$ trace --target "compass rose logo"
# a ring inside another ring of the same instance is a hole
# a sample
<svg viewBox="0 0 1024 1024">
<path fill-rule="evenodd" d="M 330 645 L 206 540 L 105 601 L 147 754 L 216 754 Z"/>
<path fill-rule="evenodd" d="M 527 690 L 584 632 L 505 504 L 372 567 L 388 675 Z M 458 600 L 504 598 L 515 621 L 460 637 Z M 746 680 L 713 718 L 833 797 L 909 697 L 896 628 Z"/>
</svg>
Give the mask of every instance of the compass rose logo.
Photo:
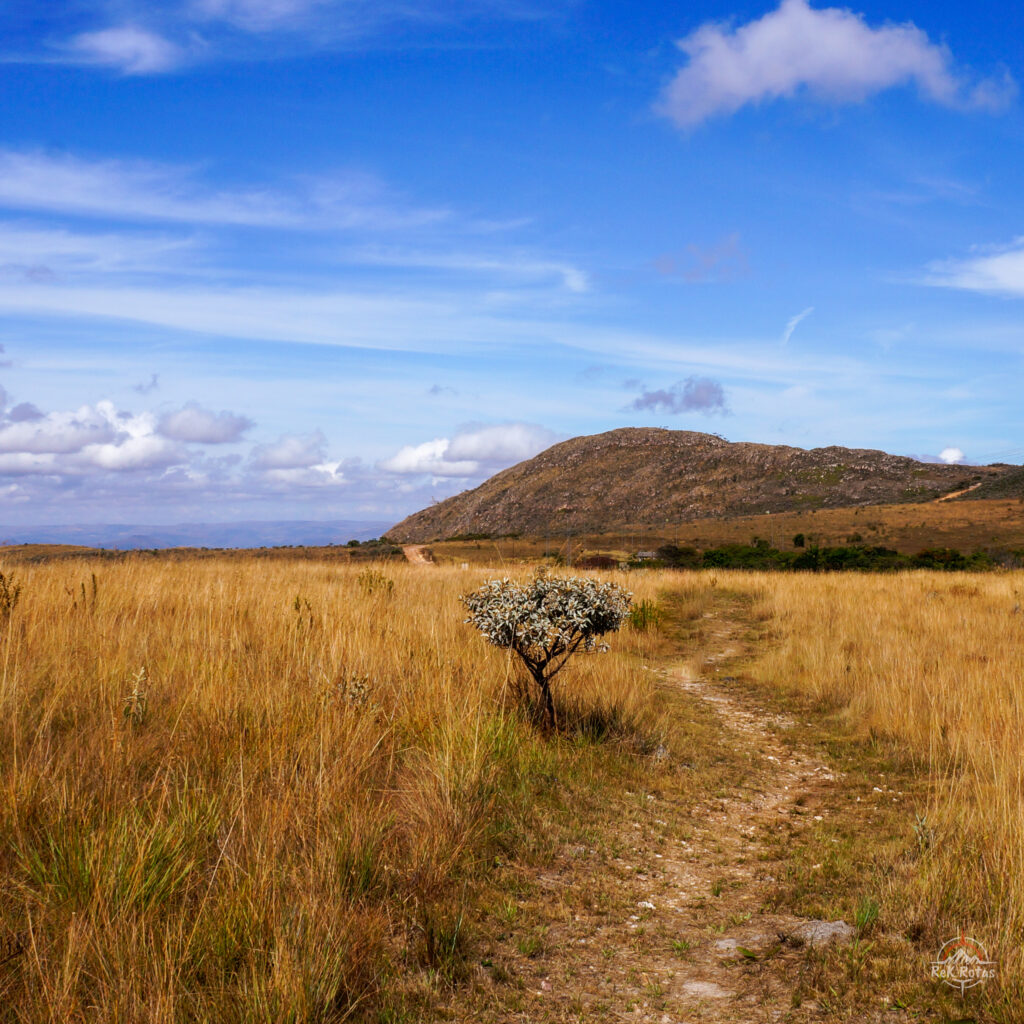
<svg viewBox="0 0 1024 1024">
<path fill-rule="evenodd" d="M 996 962 L 989 960 L 986 950 L 979 942 L 961 933 L 943 944 L 935 960 L 931 962 L 931 976 L 960 991 L 962 996 L 966 990 L 993 978 L 996 973 Z"/>
</svg>

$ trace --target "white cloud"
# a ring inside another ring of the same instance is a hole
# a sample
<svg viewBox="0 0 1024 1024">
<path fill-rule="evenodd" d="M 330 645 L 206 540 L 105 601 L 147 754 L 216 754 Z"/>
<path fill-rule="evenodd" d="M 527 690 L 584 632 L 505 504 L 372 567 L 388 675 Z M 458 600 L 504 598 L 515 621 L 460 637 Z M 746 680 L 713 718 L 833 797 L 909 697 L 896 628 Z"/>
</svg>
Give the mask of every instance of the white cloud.
<svg viewBox="0 0 1024 1024">
<path fill-rule="evenodd" d="M 416 268 L 431 270 L 455 270 L 476 273 L 497 273 L 511 278 L 534 279 L 557 278 L 568 292 L 581 293 L 589 292 L 590 282 L 587 272 L 567 262 L 550 261 L 517 255 L 497 256 L 463 253 L 402 251 L 376 248 L 359 250 L 351 254 L 351 261 L 361 265 Z"/>
<path fill-rule="evenodd" d="M 394 200 L 381 183 L 364 173 L 304 178 L 289 190 L 264 186 L 250 188 L 218 189 L 198 180 L 191 168 L 147 161 L 89 160 L 74 156 L 8 149 L 0 151 L 0 206 L 102 217 L 123 221 L 146 220 L 312 230 L 362 229 L 393 230 L 438 223 L 449 215 L 447 210 L 410 207 Z"/>
<path fill-rule="evenodd" d="M 404 475 L 423 475 L 465 477 L 473 476 L 478 472 L 479 464 L 474 460 L 457 461 L 446 458 L 451 442 L 446 438 L 439 438 L 417 445 L 404 446 L 392 457 L 381 462 L 380 467 L 389 472 Z"/>
<path fill-rule="evenodd" d="M 285 470 L 304 469 L 324 464 L 326 460 L 326 437 L 319 431 L 306 435 L 282 435 L 275 443 L 255 445 L 249 458 L 254 468 L 264 470 Z"/>
<path fill-rule="evenodd" d="M 324 462 L 315 465 L 304 467 L 270 469 L 263 472 L 263 481 L 287 491 L 291 491 L 300 488 L 321 488 L 345 486 L 350 482 L 342 470 L 340 462 Z"/>
<path fill-rule="evenodd" d="M 940 452 L 939 457 L 941 461 L 947 464 L 958 464 L 964 462 L 965 454 L 961 449 L 954 447 L 947 447 Z"/>
<path fill-rule="evenodd" d="M 842 8 L 813 9 L 806 0 L 782 0 L 779 7 L 761 18 L 733 28 L 708 22 L 677 43 L 689 60 L 666 88 L 658 109 L 682 127 L 691 127 L 715 116 L 731 114 L 746 105 L 781 98 L 791 98 L 804 91 L 813 98 L 835 103 L 855 103 L 888 88 L 914 83 L 926 98 L 945 105 L 993 108 L 1005 104 L 1015 90 L 1009 76 L 968 86 L 953 66 L 952 56 L 946 46 L 931 42 L 926 33 L 910 23 L 870 27 L 861 16 Z"/>
<path fill-rule="evenodd" d="M 160 468 L 183 463 L 186 457 L 176 446 L 164 439 L 147 433 L 137 436 L 127 436 L 110 443 L 89 445 L 84 448 L 74 461 L 78 465 L 112 471 L 119 471 Z"/>
<path fill-rule="evenodd" d="M 792 317 L 788 320 L 781 339 L 781 344 L 784 346 L 788 344 L 797 326 L 806 318 L 814 312 L 814 307 L 810 306 Z"/>
<path fill-rule="evenodd" d="M 154 434 L 154 417 L 148 413 L 134 415 L 117 409 L 111 402 L 102 401 L 93 406 L 85 405 L 74 411 L 60 411 L 42 414 L 29 403 L 21 403 L 0 420 L 0 474 L 15 475 L 23 474 L 78 475 L 92 470 L 121 471 L 170 466 L 185 461 L 185 456 L 177 446 Z"/>
<path fill-rule="evenodd" d="M 186 442 L 208 444 L 229 443 L 239 440 L 244 433 L 253 426 L 252 421 L 245 417 L 226 411 L 216 413 L 205 409 L 194 403 L 189 403 L 181 409 L 165 415 L 160 419 L 157 430 L 163 436 L 170 439 Z"/>
<path fill-rule="evenodd" d="M 486 464 L 511 464 L 531 457 L 558 441 L 558 436 L 553 432 L 539 425 L 523 423 L 509 423 L 490 426 L 473 426 L 464 428 L 453 437 L 447 454 L 450 459 L 471 459 Z"/>
<path fill-rule="evenodd" d="M 0 273 L 18 270 L 30 279 L 47 280 L 53 272 L 167 269 L 169 255 L 193 246 L 192 240 L 130 233 L 113 234 L 83 233 L 60 228 L 43 227 L 0 221 Z"/>
<path fill-rule="evenodd" d="M 500 469 L 532 457 L 558 440 L 557 435 L 542 426 L 523 423 L 510 423 L 491 426 L 470 426 L 462 429 L 451 438 L 439 438 L 417 445 L 404 446 L 394 456 L 379 463 L 381 470 L 401 475 L 423 475 L 464 478 L 493 473 Z"/>
<path fill-rule="evenodd" d="M 502 329 L 499 318 L 465 307 L 465 298 L 440 293 L 414 294 L 330 293 L 272 288 L 226 288 L 218 290 L 183 287 L 104 287 L 54 286 L 28 282 L 7 286 L 0 279 L 0 312 L 108 318 L 227 337 L 374 348 L 459 350 L 466 344 L 483 347 L 496 343 L 497 334 L 522 336 L 523 327 L 510 322 Z"/>
<path fill-rule="evenodd" d="M 279 517 L 285 509 L 294 518 L 310 518 L 310 499 L 316 500 L 315 518 L 345 517 L 354 511 L 380 519 L 396 519 L 429 500 L 420 483 L 367 467 L 357 459 L 328 459 L 324 434 L 284 435 L 275 442 L 254 446 L 250 460 L 238 454 L 215 456 L 179 441 L 210 444 L 232 433 L 223 417 L 193 405 L 179 411 L 204 415 L 177 419 L 179 439 L 165 436 L 159 430 L 169 424 L 148 411 L 131 413 L 106 400 L 65 411 L 42 413 L 29 403 L 21 401 L 10 410 L 7 393 L 0 389 L 0 496 L 4 502 L 4 522 L 111 522 L 135 515 L 145 520 L 225 518 Z"/>
<path fill-rule="evenodd" d="M 77 35 L 67 43 L 66 48 L 75 61 L 114 68 L 129 76 L 170 71 L 179 66 L 185 56 L 182 50 L 170 41 L 152 32 L 134 25 L 123 25 Z"/>
<path fill-rule="evenodd" d="M 1011 296 L 1024 296 L 1024 237 L 1019 237 L 1008 246 L 979 248 L 975 255 L 966 258 L 934 262 L 929 267 L 925 283 L 936 286 Z"/>
<path fill-rule="evenodd" d="M 50 413 L 42 418 L 34 418 L 15 421 L 10 419 L 0 426 L 0 453 L 41 454 L 66 454 L 82 451 L 87 445 L 113 442 L 118 434 L 118 426 L 106 408 L 84 406 L 75 411 Z"/>
<path fill-rule="evenodd" d="M 223 20 L 248 31 L 259 32 L 295 26 L 304 22 L 308 14 L 315 9 L 330 4 L 332 0 L 195 0 L 191 5 L 191 12 L 199 19 Z"/>
</svg>

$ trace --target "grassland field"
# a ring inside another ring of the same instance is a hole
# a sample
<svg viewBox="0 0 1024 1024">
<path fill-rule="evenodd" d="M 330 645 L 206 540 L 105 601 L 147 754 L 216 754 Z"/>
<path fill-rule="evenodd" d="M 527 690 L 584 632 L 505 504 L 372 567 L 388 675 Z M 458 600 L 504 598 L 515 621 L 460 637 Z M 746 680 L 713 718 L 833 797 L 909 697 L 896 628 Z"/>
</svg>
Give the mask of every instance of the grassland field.
<svg viewBox="0 0 1024 1024">
<path fill-rule="evenodd" d="M 522 1002 L 536 963 L 528 937 L 545 911 L 535 898 L 537 873 L 572 846 L 616 829 L 628 794 L 661 791 L 682 808 L 737 783 L 758 752 L 727 747 L 721 728 L 651 669 L 698 656 L 717 617 L 738 616 L 749 635 L 749 656 L 733 671 L 748 700 L 799 715 L 808 743 L 845 767 L 848 799 L 786 853 L 794 869 L 765 898 L 803 913 L 854 920 L 867 898 L 877 909 L 858 924 L 858 961 L 833 953 L 815 963 L 809 998 L 784 1008 L 790 1019 L 866 1020 L 884 1009 L 886 1020 L 1024 1020 L 1024 572 L 817 576 L 643 571 L 594 575 L 620 582 L 656 613 L 611 638 L 611 653 L 578 657 L 556 683 L 561 729 L 555 736 L 539 731 L 514 698 L 514 664 L 466 625 L 458 596 L 496 573 L 529 573 L 529 567 L 331 563 L 308 557 L 185 557 L 8 561 L 0 569 L 23 588 L 0 631 L 0 1021 L 25 1022 L 564 1020 L 569 1010 Z M 922 965 L 944 940 L 962 929 L 984 940 L 1000 974 L 963 1004 L 929 980 Z"/>
<path fill-rule="evenodd" d="M 623 558 L 668 544 L 702 549 L 727 544 L 750 544 L 756 537 L 780 549 L 791 548 L 794 536 L 803 534 L 807 543 L 827 547 L 856 543 L 889 547 L 911 555 L 925 548 L 950 547 L 968 554 L 977 551 L 1024 551 L 1024 505 L 1018 499 L 949 501 L 856 508 L 827 509 L 698 520 L 679 524 L 639 523 L 624 531 L 566 536 L 553 529 L 549 536 L 437 542 L 429 546 L 439 562 L 502 565 L 528 561 L 545 556 L 576 561 L 590 554 L 604 553 Z"/>
</svg>

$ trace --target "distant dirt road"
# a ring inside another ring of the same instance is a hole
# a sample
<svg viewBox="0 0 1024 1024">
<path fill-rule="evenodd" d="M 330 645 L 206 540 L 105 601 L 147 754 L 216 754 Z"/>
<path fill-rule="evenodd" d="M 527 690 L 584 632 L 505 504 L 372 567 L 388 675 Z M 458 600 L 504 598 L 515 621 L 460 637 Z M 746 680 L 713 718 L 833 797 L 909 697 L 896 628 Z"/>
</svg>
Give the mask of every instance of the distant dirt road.
<svg viewBox="0 0 1024 1024">
<path fill-rule="evenodd" d="M 408 562 L 415 565 L 431 565 L 435 564 L 427 548 L 423 545 L 409 545 L 403 547 L 403 552 Z"/>
<path fill-rule="evenodd" d="M 982 480 L 965 488 L 942 496 L 933 500 L 933 503 L 938 503 L 945 502 L 970 492 L 981 486 Z"/>
</svg>

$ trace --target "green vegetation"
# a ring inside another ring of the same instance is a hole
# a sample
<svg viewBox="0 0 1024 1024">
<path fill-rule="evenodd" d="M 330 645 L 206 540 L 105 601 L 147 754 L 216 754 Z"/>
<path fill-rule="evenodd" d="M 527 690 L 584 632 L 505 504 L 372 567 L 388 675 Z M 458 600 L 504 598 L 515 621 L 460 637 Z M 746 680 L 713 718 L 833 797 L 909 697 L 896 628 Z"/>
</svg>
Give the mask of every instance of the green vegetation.
<svg viewBox="0 0 1024 1024">
<path fill-rule="evenodd" d="M 1018 566 L 1024 558 L 1024 551 L 1017 550 L 995 553 L 977 551 L 968 555 L 951 548 L 926 548 L 914 554 L 907 554 L 882 546 L 873 546 L 854 543 L 846 546 L 824 547 L 812 545 L 799 551 L 781 551 L 764 540 L 756 539 L 750 544 L 726 544 L 701 551 L 691 547 L 663 546 L 657 550 L 657 559 L 632 563 L 636 566 L 688 569 L 707 568 L 738 569 L 762 571 L 892 571 L 910 569 L 926 569 L 952 571 L 974 571 L 991 569 L 1003 566 Z"/>
</svg>

